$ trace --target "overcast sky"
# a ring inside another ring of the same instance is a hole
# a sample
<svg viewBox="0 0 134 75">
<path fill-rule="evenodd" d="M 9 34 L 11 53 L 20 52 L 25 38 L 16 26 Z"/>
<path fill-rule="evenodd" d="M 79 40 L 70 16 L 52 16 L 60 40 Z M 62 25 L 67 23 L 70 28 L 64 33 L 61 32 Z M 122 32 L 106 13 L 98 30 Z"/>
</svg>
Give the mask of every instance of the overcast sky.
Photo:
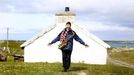
<svg viewBox="0 0 134 75">
<path fill-rule="evenodd" d="M 70 7 L 70 10 L 75 13 L 76 13 L 76 23 L 82 26 L 87 26 L 88 31 L 89 31 L 94 34 L 100 38 L 104 40 L 134 40 L 134 0 L 0 0 L 0 40 L 2 39 L 6 39 L 6 28 L 9 27 L 10 29 L 10 39 L 22 40 L 22 39 L 26 40 L 29 39 L 36 34 L 42 30 L 46 27 L 50 25 L 54 24 L 55 20 L 54 15 L 55 13 L 64 11 L 64 9 L 66 6 Z"/>
</svg>

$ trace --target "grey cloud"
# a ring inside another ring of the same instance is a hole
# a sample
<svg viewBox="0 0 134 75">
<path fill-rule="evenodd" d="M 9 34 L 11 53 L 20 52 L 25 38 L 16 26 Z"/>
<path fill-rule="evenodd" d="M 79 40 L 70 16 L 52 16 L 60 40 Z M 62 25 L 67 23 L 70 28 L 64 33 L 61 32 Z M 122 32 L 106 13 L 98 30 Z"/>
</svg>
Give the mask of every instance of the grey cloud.
<svg viewBox="0 0 134 75">
<path fill-rule="evenodd" d="M 77 15 L 79 15 L 78 18 L 79 19 L 89 21 L 87 20 L 91 21 L 95 21 L 102 22 L 108 24 L 106 23 L 111 23 L 111 25 L 114 24 L 118 24 L 123 26 L 134 27 L 134 16 L 133 11 L 127 11 L 127 9 L 121 10 L 123 11 L 115 10 L 109 10 L 109 11 L 104 13 L 100 11 L 91 11 L 92 9 L 85 11 L 85 14 L 84 12 L 79 14 Z"/>
<path fill-rule="evenodd" d="M 0 12 L 12 12 L 10 8 L 10 6 L 13 6 L 15 10 L 14 13 L 50 13 L 61 10 L 64 5 L 63 4 L 59 4 L 59 6 L 57 1 L 57 4 L 52 2 L 51 0 L 51 2 L 48 0 L 49 1 L 45 0 L 47 1 L 41 0 L 2 0 L 1 2 L 0 0 L 0 5 L 1 9 L 0 7 Z M 56 2 L 55 0 L 54 2 Z M 50 3 L 47 3 L 48 2 Z"/>
<path fill-rule="evenodd" d="M 71 7 L 71 10 L 77 14 L 77 19 L 79 20 L 96 21 L 105 23 L 109 23 L 109 25 L 115 24 L 119 24 L 123 26 L 134 27 L 134 9 L 134 1 L 132 0 L 123 1 L 117 0 L 116 1 L 112 0 L 108 1 L 106 0 L 102 0 L 100 4 L 99 1 L 95 0 L 96 1 L 90 1 L 84 0 L 82 1 L 78 0 L 78 2 L 74 0 L 74 1 L 71 2 L 71 1 L 67 3 L 67 1 L 59 0 L 49 1 L 51 0 L 1 0 L 0 3 L 0 12 L 6 12 L 23 13 L 45 13 L 50 14 L 64 10 L 64 7 L 67 5 Z M 69 3 L 71 4 L 68 4 Z"/>
</svg>

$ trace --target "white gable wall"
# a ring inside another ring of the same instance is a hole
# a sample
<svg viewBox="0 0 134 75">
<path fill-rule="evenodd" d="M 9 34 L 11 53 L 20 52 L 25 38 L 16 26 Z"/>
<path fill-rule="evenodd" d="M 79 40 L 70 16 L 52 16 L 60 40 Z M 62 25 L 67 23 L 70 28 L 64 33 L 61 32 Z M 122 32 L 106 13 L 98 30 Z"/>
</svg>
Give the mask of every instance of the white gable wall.
<svg viewBox="0 0 134 75">
<path fill-rule="evenodd" d="M 62 60 L 61 52 L 58 48 L 57 50 L 57 45 L 60 43 L 58 42 L 54 44 L 50 47 L 49 47 L 46 45 L 50 42 L 63 30 L 64 26 L 58 25 L 58 26 L 49 32 L 45 34 L 41 37 L 35 41 L 31 44 L 25 47 L 24 52 L 24 57 L 25 57 L 24 61 L 27 62 L 61 62 Z M 90 37 L 86 35 L 84 35 L 82 31 L 77 29 L 76 27 L 72 25 L 72 28 L 80 37 L 81 38 L 89 45 L 89 48 L 84 48 L 86 47 L 82 45 L 75 41 L 74 42 L 74 48 L 72 54 L 72 62 L 82 62 L 90 64 L 106 64 L 107 54 L 107 50 L 103 46 L 98 43 L 97 43 L 92 39 L 91 39 L 92 37 L 88 38 Z"/>
<path fill-rule="evenodd" d="M 61 28 L 57 27 L 56 28 L 47 33 L 35 41 L 31 44 L 25 47 L 24 52 L 25 59 L 23 60 L 26 62 L 38 62 L 47 61 L 52 62 L 57 60 L 58 61 L 59 61 L 59 57 L 62 57 L 60 56 L 59 56 L 59 52 L 60 52 L 57 48 L 55 44 L 51 47 L 49 47 L 46 45 L 50 42 L 60 33 L 63 28 L 62 27 L 60 31 L 60 29 Z M 55 58 L 56 55 L 58 58 Z"/>
</svg>

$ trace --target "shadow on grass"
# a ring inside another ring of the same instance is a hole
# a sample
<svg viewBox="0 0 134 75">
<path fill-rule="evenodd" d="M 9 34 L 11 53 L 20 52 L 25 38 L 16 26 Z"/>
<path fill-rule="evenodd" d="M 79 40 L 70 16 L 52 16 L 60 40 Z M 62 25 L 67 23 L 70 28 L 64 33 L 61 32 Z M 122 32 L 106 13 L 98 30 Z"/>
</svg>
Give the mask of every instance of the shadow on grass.
<svg viewBox="0 0 134 75">
<path fill-rule="evenodd" d="M 85 67 L 71 67 L 71 70 L 69 71 L 76 71 L 87 70 L 87 68 Z"/>
</svg>

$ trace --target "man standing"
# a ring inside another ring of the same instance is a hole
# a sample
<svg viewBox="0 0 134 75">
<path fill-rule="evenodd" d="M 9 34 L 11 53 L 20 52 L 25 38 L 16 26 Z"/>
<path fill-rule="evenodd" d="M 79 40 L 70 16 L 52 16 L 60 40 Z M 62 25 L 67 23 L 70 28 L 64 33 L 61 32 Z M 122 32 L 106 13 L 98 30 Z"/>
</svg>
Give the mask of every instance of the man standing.
<svg viewBox="0 0 134 75">
<path fill-rule="evenodd" d="M 61 49 L 62 53 L 62 58 L 64 70 L 64 72 L 67 72 L 68 68 L 69 69 L 71 61 L 71 55 L 73 47 L 73 39 L 74 39 L 83 45 L 87 47 L 89 46 L 86 44 L 85 43 L 76 33 L 76 32 L 71 29 L 71 22 L 67 22 L 66 25 L 65 29 L 63 29 L 63 30 L 53 41 L 48 44 L 48 46 L 51 46 L 52 44 L 57 42 L 58 41 L 62 42 L 61 43 L 58 48 Z"/>
</svg>

